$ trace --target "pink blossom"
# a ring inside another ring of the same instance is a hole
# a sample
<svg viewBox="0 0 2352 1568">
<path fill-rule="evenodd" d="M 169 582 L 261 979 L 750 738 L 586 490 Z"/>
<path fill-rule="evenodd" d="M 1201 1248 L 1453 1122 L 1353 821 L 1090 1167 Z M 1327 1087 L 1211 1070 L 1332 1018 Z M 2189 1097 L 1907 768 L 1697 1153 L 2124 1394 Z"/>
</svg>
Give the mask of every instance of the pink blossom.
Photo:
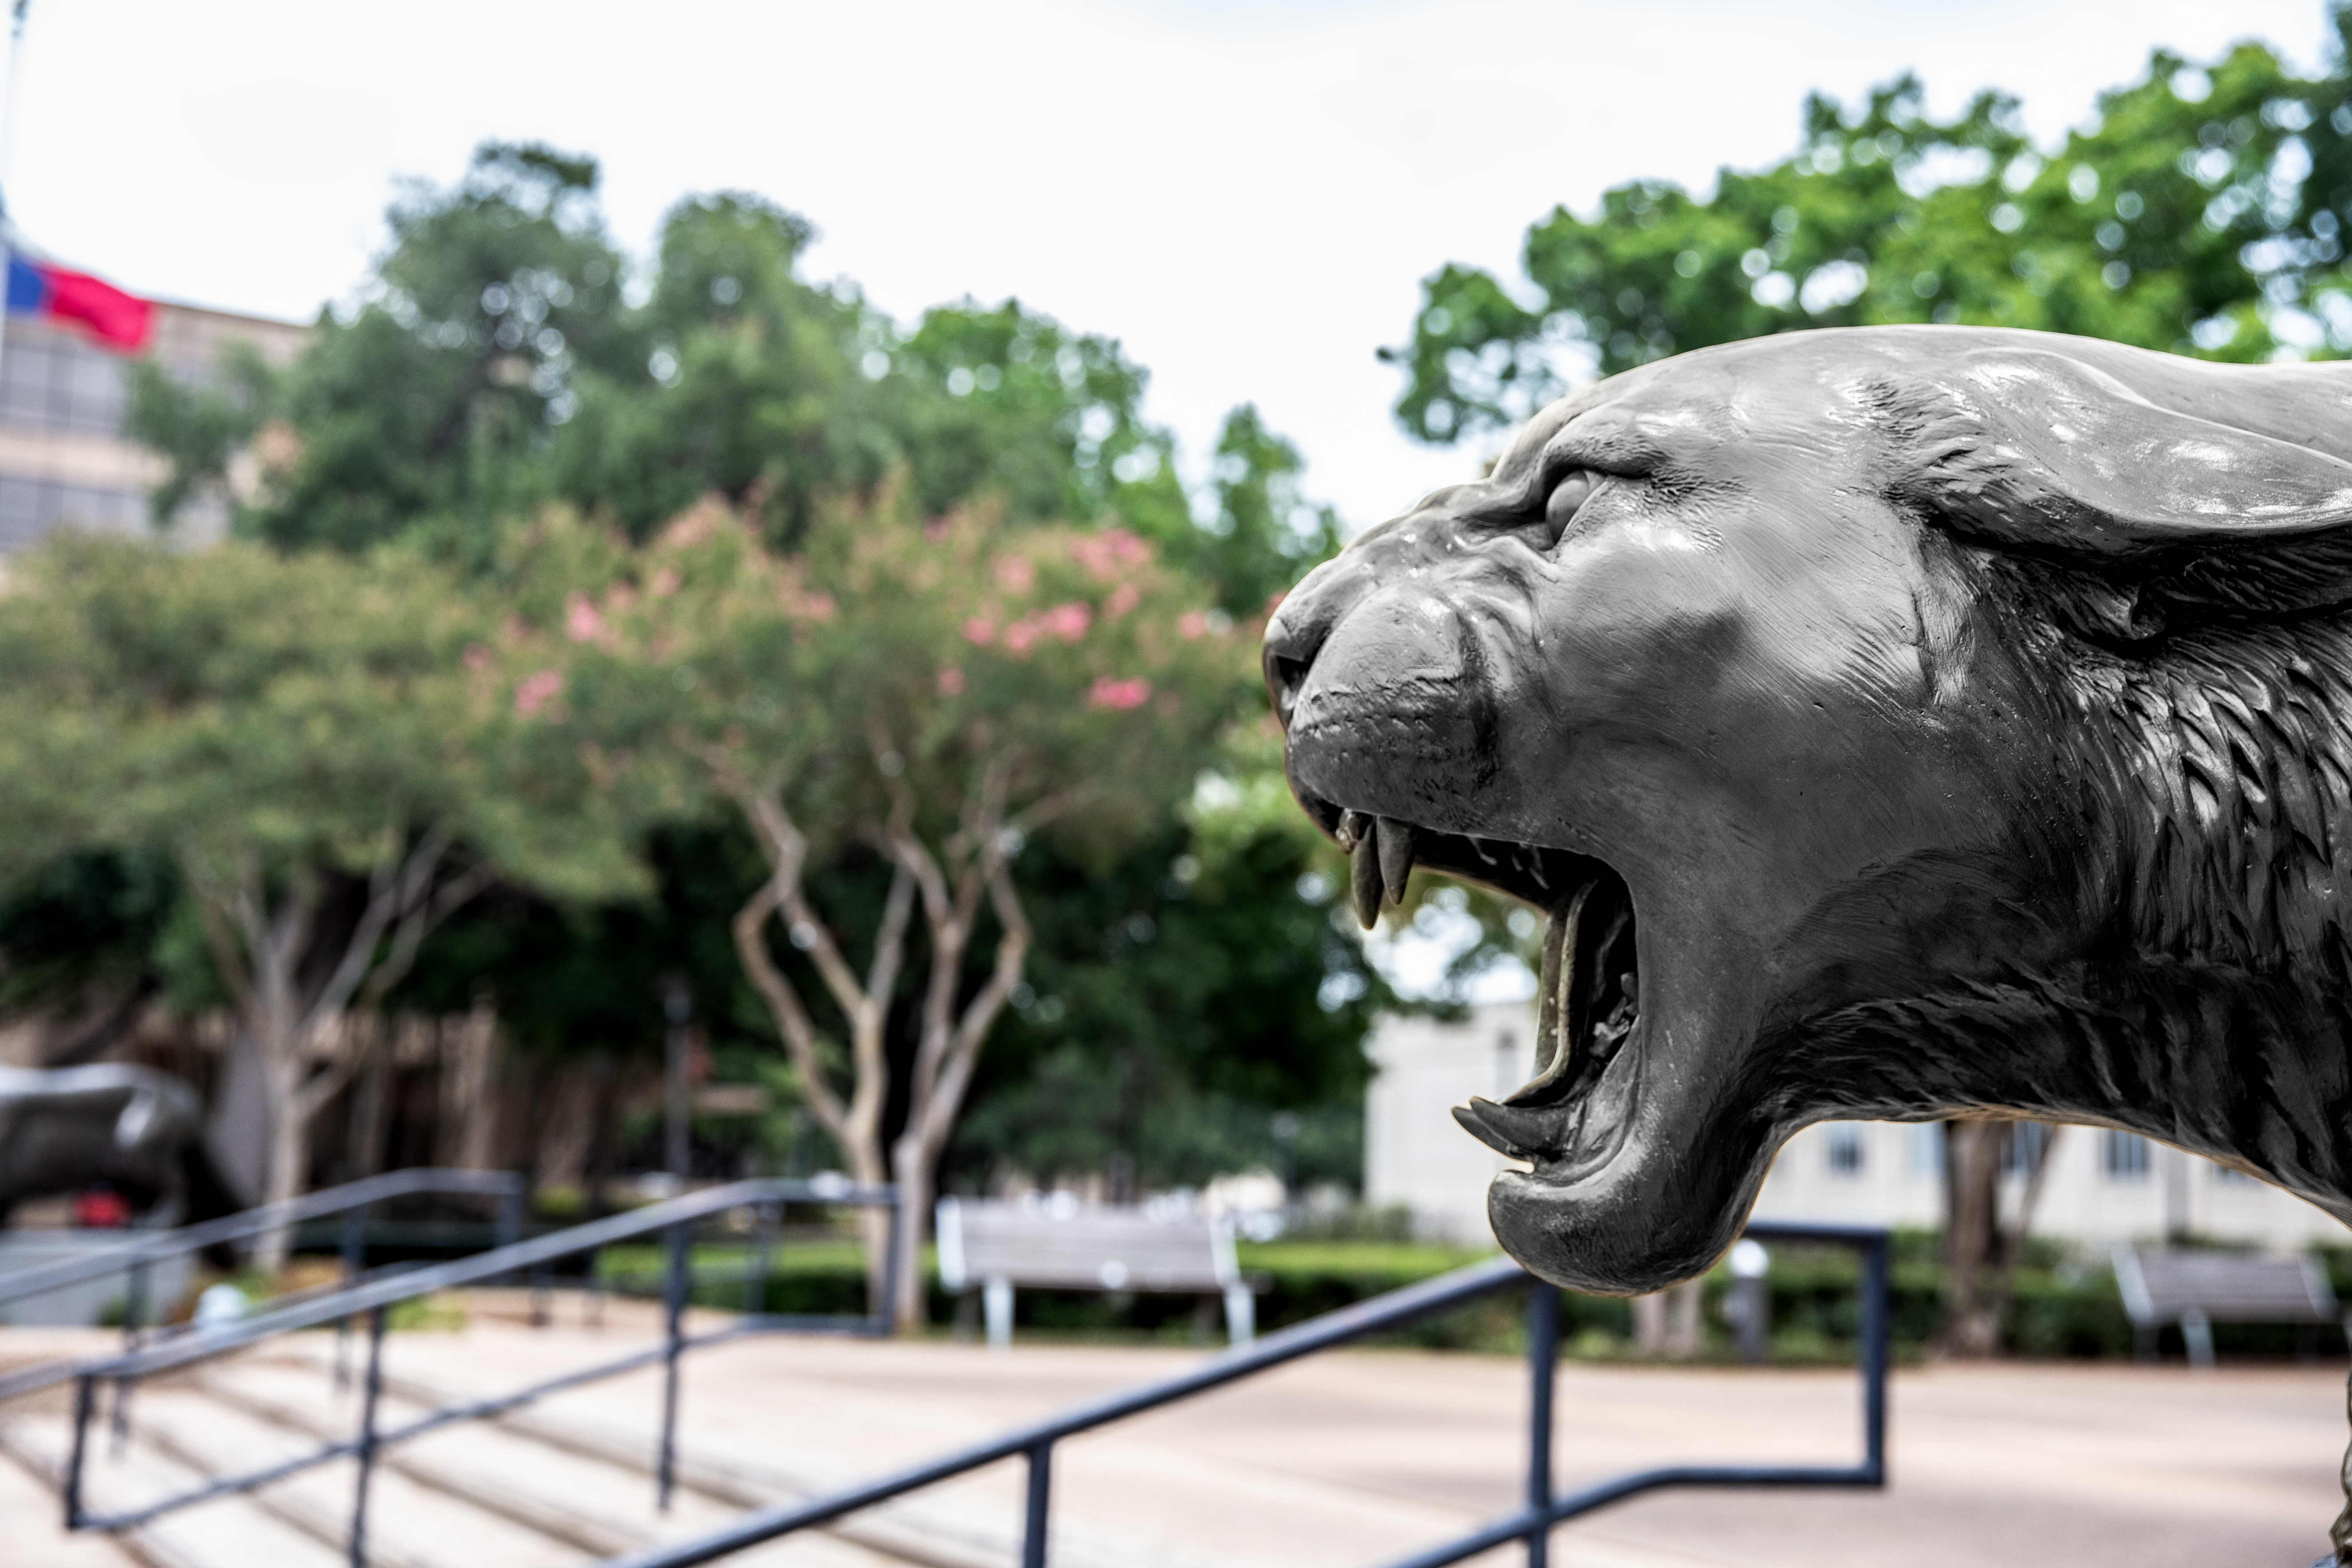
<svg viewBox="0 0 2352 1568">
<path fill-rule="evenodd" d="M 468 645 L 463 655 L 464 661 L 470 669 L 479 671 L 488 668 L 492 658 L 491 649 L 485 644 L 478 642 Z"/>
<path fill-rule="evenodd" d="M 959 667 L 948 666 L 940 670 L 937 679 L 938 691 L 943 696 L 952 697 L 960 695 L 964 691 L 966 684 L 964 673 Z"/>
<path fill-rule="evenodd" d="M 1140 602 L 1141 591 L 1134 583 L 1122 583 L 1105 600 L 1104 612 L 1108 618 L 1118 618 L 1133 610 Z"/>
<path fill-rule="evenodd" d="M 1098 579 L 1108 580 L 1147 562 L 1151 554 L 1150 544 L 1127 529 L 1115 527 L 1072 538 L 1068 548 L 1073 559 Z"/>
<path fill-rule="evenodd" d="M 680 575 L 673 566 L 662 566 L 654 575 L 649 584 L 650 592 L 656 597 L 667 597 L 675 594 L 681 584 Z"/>
<path fill-rule="evenodd" d="M 992 621 L 983 616 L 973 616 L 963 622 L 962 634 L 966 640 L 976 647 L 987 647 L 995 639 L 996 628 Z"/>
<path fill-rule="evenodd" d="M 515 709 L 520 716 L 527 718 L 535 716 L 541 707 L 562 691 L 565 679 L 560 670 L 546 668 L 527 676 L 518 685 L 515 695 Z"/>
<path fill-rule="evenodd" d="M 1140 707 L 1150 698 L 1152 688 L 1149 679 L 1141 677 L 1121 679 L 1101 675 L 1094 680 L 1088 693 L 1088 703 L 1090 707 L 1118 710 L 1127 710 Z"/>
<path fill-rule="evenodd" d="M 1086 635 L 1092 622 L 1093 611 L 1085 602 L 1074 601 L 1055 606 L 1045 612 L 1040 618 L 1041 630 L 1067 642 L 1076 642 Z"/>
<path fill-rule="evenodd" d="M 718 520 L 725 515 L 725 505 L 713 498 L 706 498 L 667 524 L 660 536 L 660 542 L 672 547 L 684 548 L 703 542 L 716 535 Z"/>
<path fill-rule="evenodd" d="M 634 586 L 625 582 L 614 584 L 606 593 L 603 608 L 609 613 L 623 613 L 635 605 L 636 595 Z"/>
<path fill-rule="evenodd" d="M 782 605 L 785 614 L 792 618 L 801 620 L 828 621 L 835 615 L 836 604 L 832 595 L 824 592 L 803 593 L 795 584 L 786 583 L 782 593 Z"/>
<path fill-rule="evenodd" d="M 583 643 L 595 641 L 602 637 L 605 629 L 602 616 L 583 594 L 573 593 L 566 599 L 566 632 L 571 640 Z"/>
<path fill-rule="evenodd" d="M 1000 586 L 1011 593 L 1026 593 L 1034 584 L 1035 569 L 1034 563 L 1024 556 L 1009 555 L 997 558 L 994 566 L 994 577 Z"/>
<path fill-rule="evenodd" d="M 1003 645 L 1007 652 L 1017 658 L 1025 658 L 1036 641 L 1039 634 L 1037 626 L 1024 618 L 1007 626 L 1003 635 Z"/>
<path fill-rule="evenodd" d="M 1202 611 L 1196 609 L 1185 612 L 1178 620 L 1178 629 L 1181 636 L 1189 640 L 1196 640 L 1208 633 L 1208 622 L 1206 615 Z"/>
<path fill-rule="evenodd" d="M 934 543 L 944 542 L 950 535 L 952 524 L 950 517 L 940 516 L 928 520 L 922 527 L 927 540 Z"/>
</svg>

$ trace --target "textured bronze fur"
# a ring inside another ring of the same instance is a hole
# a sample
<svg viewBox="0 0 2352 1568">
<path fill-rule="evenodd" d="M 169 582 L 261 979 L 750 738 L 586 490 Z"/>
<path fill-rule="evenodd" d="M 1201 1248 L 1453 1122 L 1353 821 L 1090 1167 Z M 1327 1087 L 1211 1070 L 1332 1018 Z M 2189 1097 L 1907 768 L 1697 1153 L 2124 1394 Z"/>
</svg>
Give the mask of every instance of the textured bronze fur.
<svg viewBox="0 0 2352 1568">
<path fill-rule="evenodd" d="M 1296 793 L 1324 828 L 1359 836 L 1392 821 L 1423 863 L 1574 914 L 1564 889 L 1613 874 L 1635 910 L 1639 1016 L 1628 1035 L 1550 1083 L 1457 1113 L 1480 1136 L 1528 1162 L 1494 1184 L 1489 1212 L 1505 1247 L 1540 1274 L 1579 1289 L 1644 1292 L 1700 1271 L 1736 1237 L 1778 1147 L 1808 1122 L 1989 1112 L 2129 1129 L 2263 1177 L 2352 1222 L 2352 366 L 2219 366 L 2085 340 L 1954 327 L 1797 333 L 1689 353 L 1602 382 L 1540 414 L 1484 482 L 1444 491 L 1361 538 L 1299 585 L 1269 626 L 1265 656 Z M 2352 1564 L 2352 1509 L 2336 1540 Z"/>
<path fill-rule="evenodd" d="M 1602 860 L 1623 878 L 1639 917 L 1642 1018 L 1627 1047 L 1569 1101 L 1506 1117 L 1532 1169 L 1497 1181 L 1490 1208 L 1505 1246 L 1547 1276 L 1589 1289 L 1648 1290 L 1706 1267 L 1735 1236 L 1776 1149 L 1809 1121 L 1987 1111 L 2127 1128 L 2242 1167 L 2352 1220 L 2347 1003 L 2352 1003 L 2352 368 L 2222 366 L 2044 334 L 1922 327 L 1793 334 L 1691 353 L 1603 382 L 1538 416 L 1486 482 L 1443 492 L 1363 537 L 1301 584 L 1269 627 L 1266 657 L 1299 797 L 1328 828 L 1344 807 L 1414 825 L 1429 863 L 1542 901 L 1542 891 L 1492 867 L 1497 844 Z M 1598 481 L 1563 531 L 1545 522 L 1546 497 L 1572 471 Z"/>
</svg>

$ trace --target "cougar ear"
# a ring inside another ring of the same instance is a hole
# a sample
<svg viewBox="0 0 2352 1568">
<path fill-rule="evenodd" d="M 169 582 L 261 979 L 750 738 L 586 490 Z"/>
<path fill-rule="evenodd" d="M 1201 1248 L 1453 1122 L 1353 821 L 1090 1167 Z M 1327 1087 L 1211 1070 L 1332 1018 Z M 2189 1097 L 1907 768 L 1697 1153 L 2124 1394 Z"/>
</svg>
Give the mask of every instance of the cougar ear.
<svg viewBox="0 0 2352 1568">
<path fill-rule="evenodd" d="M 2352 602 L 2352 464 L 2297 443 L 2159 405 L 2107 373 L 2055 351 L 2002 348 L 1969 352 L 1888 395 L 1906 448 L 1896 490 L 1945 520 L 1957 534 L 2086 567 L 2124 598 L 2126 622 L 2152 629 L 2171 619 L 2291 613 Z M 2341 422 L 2336 397 L 2307 411 L 2320 426 Z M 2262 377 L 2263 367 L 2230 367 L 2231 376 Z"/>
</svg>

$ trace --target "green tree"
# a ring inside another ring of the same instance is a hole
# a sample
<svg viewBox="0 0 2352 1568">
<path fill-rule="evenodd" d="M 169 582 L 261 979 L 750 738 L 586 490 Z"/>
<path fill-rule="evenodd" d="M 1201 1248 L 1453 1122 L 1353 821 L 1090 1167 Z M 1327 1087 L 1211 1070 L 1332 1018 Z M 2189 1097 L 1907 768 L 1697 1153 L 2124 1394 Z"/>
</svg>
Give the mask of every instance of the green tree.
<svg viewBox="0 0 2352 1568">
<path fill-rule="evenodd" d="M 1528 228 L 1522 258 L 1530 296 L 1475 268 L 1451 264 L 1429 279 L 1409 344 L 1382 353 L 1409 377 L 1396 413 L 1410 435 L 1440 443 L 1517 422 L 1579 380 L 1708 344 L 1805 327 L 1932 321 L 2056 330 L 2226 360 L 2341 353 L 2352 346 L 2352 282 L 2344 270 L 2343 228 L 2352 196 L 2352 84 L 2341 61 L 2319 78 L 2297 77 L 2263 46 L 2242 43 L 2206 68 L 2158 50 L 2142 79 L 2102 95 L 2094 122 L 2043 148 L 2025 135 L 2015 99 L 1988 90 L 1948 122 L 1925 113 L 1919 82 L 1907 75 L 1848 110 L 1818 94 L 1808 100 L 1798 153 L 1760 173 L 1724 169 L 1706 198 L 1654 179 L 1612 187 L 1589 219 L 1560 206 Z"/>
<path fill-rule="evenodd" d="M 909 1323 L 921 1310 L 918 1247 L 933 1178 L 992 1027 L 1022 982 L 1034 931 L 1014 866 L 1030 840 L 1050 832 L 1101 862 L 1152 829 L 1245 690 L 1249 663 L 1242 637 L 1213 632 L 1190 580 L 1155 565 L 1150 545 L 1125 530 L 1009 529 L 989 512 L 969 510 L 924 521 L 903 492 L 885 492 L 874 506 L 822 511 L 794 556 L 771 553 L 741 520 L 713 502 L 682 516 L 640 553 L 551 518 L 532 544 L 542 584 L 537 613 L 506 637 L 517 705 L 571 726 L 602 754 L 667 758 L 674 776 L 739 815 L 762 853 L 766 872 L 732 921 L 738 953 L 793 1063 L 802 1096 L 864 1183 L 895 1183 L 906 1208 L 895 1315 Z M 842 909 L 821 907 L 808 873 L 856 848 L 888 869 L 881 907 L 861 910 L 863 968 L 854 963 Z M 814 970 L 836 1026 L 828 1028 L 770 942 L 776 927 Z M 910 983 L 912 1058 L 894 1062 L 888 1026 L 903 974 Z M 896 1136 L 885 1135 L 893 1101 L 904 1110 Z"/>
<path fill-rule="evenodd" d="M 1041 845 L 1025 866 L 1038 934 L 1037 951 L 989 1058 L 953 1151 L 954 1163 L 975 1184 L 1007 1168 L 1035 1176 L 1110 1172 L 1146 1185 L 1198 1184 L 1223 1172 L 1279 1164 L 1271 1113 L 1288 1112 L 1339 1130 L 1297 1174 L 1353 1184 L 1360 1169 L 1360 1095 L 1370 1071 L 1360 1045 L 1379 1011 L 1399 1005 L 1366 957 L 1339 896 L 1346 867 L 1297 812 L 1269 740 L 1253 727 L 1232 739 L 1181 814 L 1137 850 L 1105 868 Z"/>
<path fill-rule="evenodd" d="M 622 275 L 595 214 L 593 169 L 583 161 L 516 162 L 521 153 L 492 146 L 455 187 L 407 192 L 367 309 L 331 325 L 294 369 L 257 387 L 186 388 L 155 376 L 137 427 L 171 458 L 179 487 L 224 486 L 237 444 L 249 438 L 260 480 L 238 512 L 239 531 L 289 547 L 352 549 L 378 540 L 451 562 L 489 594 L 512 595 L 527 625 L 560 628 L 567 614 L 549 552 L 577 552 L 570 565 L 592 589 L 706 497 L 715 497 L 772 551 L 803 551 L 830 506 L 903 506 L 933 520 L 981 506 L 1008 532 L 1083 526 L 1138 537 L 1196 587 L 1203 628 L 1231 638 L 1338 541 L 1336 520 L 1298 494 L 1298 454 L 1247 407 L 1226 422 L 1210 484 L 1188 494 L 1169 434 L 1142 416 L 1146 374 L 1112 339 L 1075 330 L 1019 301 L 945 305 L 903 330 L 844 284 L 813 285 L 801 273 L 813 226 L 780 205 L 744 192 L 690 197 L 670 210 L 636 307 L 600 291 L 593 323 L 562 323 L 571 352 L 551 395 L 483 375 L 476 439 L 430 449 L 416 437 L 418 399 L 436 387 L 463 387 L 485 332 L 497 367 L 496 329 L 520 318 L 519 268 L 568 279 L 578 311 L 591 265 Z M 455 1006 L 492 976 L 514 1037 L 549 1049 L 642 1050 L 658 1039 L 649 974 L 679 966 L 697 974 L 714 1028 L 771 1033 L 761 995 L 713 967 L 741 896 L 729 868 L 766 864 L 748 831 L 683 805 L 653 859 L 662 884 L 651 901 L 565 910 L 508 888 L 445 927 L 404 995 Z M 1090 963 L 1097 884 L 1156 885 L 1198 831 L 1165 816 L 1129 835 L 1115 864 L 1048 835 L 1023 860 L 1042 946 Z M 1312 943 L 1268 972 L 1253 952 L 1202 968 L 1249 985 L 1252 1014 L 1307 1011 L 1356 1041 L 1364 1010 L 1316 1008 L 1325 953 Z M 868 844 L 821 840 L 806 876 L 814 900 L 859 931 L 886 905 L 892 872 Z M 1264 889 L 1287 910 L 1314 851 L 1286 839 L 1262 858 Z M 1243 998 L 1188 984 L 1163 999 L 1200 1012 L 1174 1032 L 1204 1039 Z M 1202 923 L 1197 939 L 1255 942 L 1240 881 L 1221 878 L 1236 918 Z M 1169 765 L 1167 799 L 1225 758 L 1207 747 Z M 480 300 L 497 285 L 510 308 L 452 327 L 448 301 Z M 893 1051 L 912 1052 L 915 1008 L 885 1018 Z M 373 424 L 387 433 L 378 450 L 327 460 Z M 778 954 L 797 984 L 824 988 L 796 948 Z M 596 524 L 548 527 L 551 501 Z M 1360 1079 L 1360 1058 L 1331 1079 L 1338 1094 Z M 986 965 L 967 960 L 966 989 L 984 984 Z M 1352 984 L 1361 960 L 1338 958 Z"/>
<path fill-rule="evenodd" d="M 238 1030 L 236 1065 L 255 1073 L 268 1116 L 262 1199 L 294 1196 L 306 1168 L 310 1121 L 347 1077 L 352 1058 L 326 1051 L 332 1026 L 352 1006 L 371 1005 L 406 971 L 425 936 L 451 911 L 500 877 L 573 897 L 604 897 L 642 885 L 619 791 L 506 704 L 478 669 L 488 618 L 448 578 L 415 564 L 318 555 L 289 559 L 245 544 L 182 556 L 138 543 L 65 536 L 22 560 L 0 605 L 0 643 L 13 677 L 0 701 L 0 862 L 24 873 L 77 851 L 168 858 Z M 286 1236 L 265 1239 L 264 1266 L 282 1260 Z"/>
</svg>

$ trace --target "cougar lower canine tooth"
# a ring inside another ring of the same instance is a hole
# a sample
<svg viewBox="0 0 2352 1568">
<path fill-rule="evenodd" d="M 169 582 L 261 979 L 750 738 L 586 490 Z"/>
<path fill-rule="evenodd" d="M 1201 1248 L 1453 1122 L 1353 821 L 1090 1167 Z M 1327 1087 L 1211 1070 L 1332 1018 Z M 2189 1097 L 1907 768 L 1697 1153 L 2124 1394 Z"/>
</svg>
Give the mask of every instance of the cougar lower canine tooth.
<svg viewBox="0 0 2352 1568">
<path fill-rule="evenodd" d="M 1413 863 L 1414 830 L 1408 824 L 1384 817 L 1379 819 L 1378 836 L 1378 865 L 1389 903 L 1401 905 L 1404 900 L 1408 880 Z"/>
<path fill-rule="evenodd" d="M 1351 852 L 1350 889 L 1353 907 L 1361 927 L 1369 931 L 1377 924 L 1381 893 L 1380 832 L 1375 820 L 1366 818 L 1360 828 Z"/>
</svg>

